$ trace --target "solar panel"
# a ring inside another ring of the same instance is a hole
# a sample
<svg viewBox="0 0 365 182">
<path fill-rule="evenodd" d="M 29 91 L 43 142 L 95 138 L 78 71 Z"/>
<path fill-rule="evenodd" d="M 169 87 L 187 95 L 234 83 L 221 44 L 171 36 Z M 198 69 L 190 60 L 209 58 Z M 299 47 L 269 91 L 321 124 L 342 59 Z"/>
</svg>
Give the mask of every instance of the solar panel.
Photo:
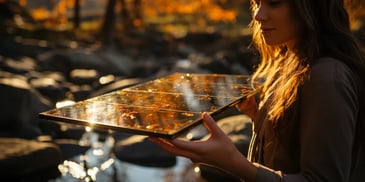
<svg viewBox="0 0 365 182">
<path fill-rule="evenodd" d="M 38 114 L 41 118 L 60 122 L 64 122 L 104 129 L 165 138 L 171 139 L 179 136 L 184 132 L 201 123 L 201 113 L 206 112 L 216 114 L 230 107 L 254 92 L 255 90 L 248 75 L 209 74 L 187 73 L 176 73 L 148 81 L 129 87 L 78 102 L 72 105 L 53 109 Z"/>
</svg>

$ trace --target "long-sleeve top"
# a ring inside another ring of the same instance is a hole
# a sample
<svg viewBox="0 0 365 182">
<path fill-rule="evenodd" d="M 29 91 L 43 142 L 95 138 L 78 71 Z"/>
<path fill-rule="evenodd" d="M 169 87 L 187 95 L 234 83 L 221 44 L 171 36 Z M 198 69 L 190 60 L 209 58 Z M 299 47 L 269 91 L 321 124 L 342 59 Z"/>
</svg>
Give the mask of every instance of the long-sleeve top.
<svg viewBox="0 0 365 182">
<path fill-rule="evenodd" d="M 310 68 L 308 77 L 298 91 L 298 99 L 286 111 L 283 116 L 275 126 L 267 118 L 265 107 L 260 108 L 256 116 L 253 120 L 253 134 L 249 151 L 248 159 L 258 166 L 257 182 L 356 182 L 365 181 L 365 98 L 364 82 L 345 64 L 335 59 L 329 58 L 321 58 Z"/>
</svg>

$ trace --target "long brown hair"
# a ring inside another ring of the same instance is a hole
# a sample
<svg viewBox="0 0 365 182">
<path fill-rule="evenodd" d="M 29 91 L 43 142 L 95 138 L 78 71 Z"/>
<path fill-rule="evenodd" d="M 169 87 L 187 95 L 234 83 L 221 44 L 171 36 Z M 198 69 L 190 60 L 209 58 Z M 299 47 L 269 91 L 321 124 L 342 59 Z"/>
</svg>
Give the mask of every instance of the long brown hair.
<svg viewBox="0 0 365 182">
<path fill-rule="evenodd" d="M 262 103 L 268 108 L 268 119 L 275 123 L 283 114 L 285 110 L 293 104 L 297 97 L 299 87 L 306 78 L 308 70 L 313 63 L 321 57 L 333 57 L 343 62 L 365 79 L 365 61 L 359 45 L 356 41 L 351 32 L 348 13 L 344 7 L 343 0 L 288 0 L 293 17 L 300 22 L 300 36 L 293 50 L 289 52 L 284 45 L 270 46 L 265 44 L 259 29 L 259 24 L 254 18 L 250 25 L 253 31 L 253 44 L 260 54 L 261 58 L 261 62 L 253 75 L 254 80 L 258 78 L 266 78 L 263 87 Z M 253 15 L 256 10 L 255 1 L 251 0 L 251 9 Z"/>
</svg>

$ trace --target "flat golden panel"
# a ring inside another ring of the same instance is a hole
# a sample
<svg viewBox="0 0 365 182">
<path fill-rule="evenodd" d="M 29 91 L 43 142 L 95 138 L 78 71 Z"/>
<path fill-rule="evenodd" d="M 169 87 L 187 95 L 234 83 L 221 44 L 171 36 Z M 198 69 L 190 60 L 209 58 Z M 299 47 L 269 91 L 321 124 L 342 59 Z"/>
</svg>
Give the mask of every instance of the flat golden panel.
<svg viewBox="0 0 365 182">
<path fill-rule="evenodd" d="M 40 113 L 40 117 L 46 119 L 63 122 L 67 122 L 81 125 L 139 134 L 170 138 L 175 138 L 183 132 L 196 125 L 201 122 L 201 112 L 217 113 L 234 104 L 249 94 L 254 92 L 249 76 L 241 75 L 209 74 L 200 74 L 176 73 L 164 77 L 138 84 L 134 86 L 122 89 L 106 94 L 75 103 L 76 104 Z"/>
</svg>

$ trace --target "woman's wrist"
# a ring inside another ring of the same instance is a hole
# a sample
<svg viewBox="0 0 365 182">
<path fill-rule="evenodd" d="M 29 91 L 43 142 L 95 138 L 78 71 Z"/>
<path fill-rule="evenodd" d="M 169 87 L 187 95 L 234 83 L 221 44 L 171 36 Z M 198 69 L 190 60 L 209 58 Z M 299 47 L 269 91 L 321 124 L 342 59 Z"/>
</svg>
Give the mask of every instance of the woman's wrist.
<svg viewBox="0 0 365 182">
<path fill-rule="evenodd" d="M 249 161 L 247 159 L 242 153 L 237 150 L 234 154 L 228 156 L 230 157 L 226 160 L 227 162 L 225 166 L 222 166 L 222 168 L 233 175 L 238 177 L 239 178 L 243 181 L 248 182 L 252 182 L 256 181 L 257 170 L 257 166 L 256 166 Z"/>
</svg>

